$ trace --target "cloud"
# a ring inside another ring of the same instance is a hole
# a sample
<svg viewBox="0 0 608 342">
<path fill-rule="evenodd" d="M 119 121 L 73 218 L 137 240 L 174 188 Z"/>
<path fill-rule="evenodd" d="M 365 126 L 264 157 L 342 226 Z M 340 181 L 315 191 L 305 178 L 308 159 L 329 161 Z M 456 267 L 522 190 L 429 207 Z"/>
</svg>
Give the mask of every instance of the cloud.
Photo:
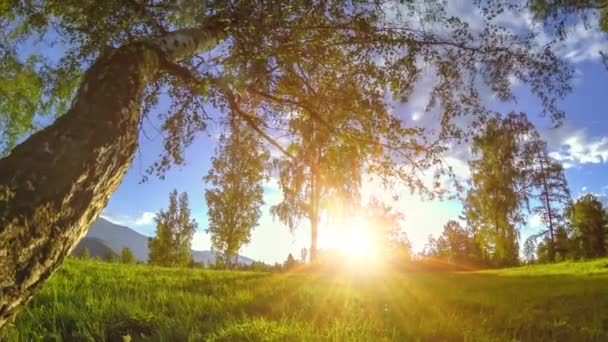
<svg viewBox="0 0 608 342">
<path fill-rule="evenodd" d="M 105 219 L 114 223 L 117 224 L 130 227 L 135 227 L 148 226 L 153 224 L 156 214 L 152 212 L 143 212 L 136 214 L 117 214 L 108 212 L 104 210 L 100 216 Z"/>
<path fill-rule="evenodd" d="M 209 234 L 202 230 L 198 230 L 200 231 L 195 232 L 192 239 L 191 248 L 194 250 L 210 250 L 211 248 L 211 243 Z"/>
<path fill-rule="evenodd" d="M 559 130 L 548 135 L 549 147 L 551 151 L 550 156 L 562 162 L 565 168 L 569 168 L 585 164 L 597 164 L 608 163 L 608 136 L 592 137 L 588 137 L 586 129 L 571 130 L 567 131 L 560 134 Z"/>
<path fill-rule="evenodd" d="M 563 42 L 559 43 L 556 47 L 556 52 L 561 56 L 574 63 L 578 63 L 588 61 L 600 61 L 601 57 L 600 51 L 608 51 L 608 38 L 606 33 L 586 27 L 584 23 L 580 22 L 571 29 Z"/>
<path fill-rule="evenodd" d="M 143 225 L 148 225 L 153 223 L 156 216 L 156 214 L 152 212 L 142 212 L 134 221 L 134 225 L 140 226 Z"/>
</svg>

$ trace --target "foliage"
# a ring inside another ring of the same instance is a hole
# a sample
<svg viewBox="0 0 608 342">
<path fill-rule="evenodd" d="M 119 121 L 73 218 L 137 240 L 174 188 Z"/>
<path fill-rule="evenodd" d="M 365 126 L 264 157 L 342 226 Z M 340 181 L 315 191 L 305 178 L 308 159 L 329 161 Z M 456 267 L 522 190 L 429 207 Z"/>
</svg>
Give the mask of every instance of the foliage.
<svg viewBox="0 0 608 342">
<path fill-rule="evenodd" d="M 260 207 L 264 204 L 262 183 L 266 178 L 264 174 L 268 166 L 269 152 L 260 144 L 259 139 L 254 132 L 234 117 L 230 122 L 230 135 L 223 134 L 219 140 L 219 147 L 212 161 L 212 167 L 205 179 L 210 186 L 205 192 L 208 210 L 209 226 L 206 231 L 211 237 L 212 248 L 221 252 L 225 259 L 224 264 L 230 269 L 240 248 L 250 241 L 251 232 L 258 223 L 261 212 Z"/>
<path fill-rule="evenodd" d="M 131 249 L 127 247 L 124 247 L 121 252 L 120 262 L 124 264 L 135 264 L 136 260 L 135 261 L 135 257 Z"/>
<path fill-rule="evenodd" d="M 156 225 L 156 236 L 148 239 L 149 255 L 149 261 L 151 264 L 164 266 L 186 266 L 190 263 L 191 257 L 190 247 L 194 232 L 197 228 L 196 220 L 190 219 L 190 210 L 188 204 L 188 196 L 185 192 L 180 195 L 178 201 L 178 192 L 175 190 L 169 194 L 169 206 L 167 211 L 161 210 L 159 214 L 155 217 Z"/>
<path fill-rule="evenodd" d="M 425 255 L 434 257 L 445 258 L 448 262 L 460 264 L 480 264 L 482 261 L 481 251 L 475 238 L 474 232 L 470 229 L 461 226 L 458 221 L 450 220 L 444 225 L 442 233 L 436 240 L 432 238 L 425 252 Z"/>
<path fill-rule="evenodd" d="M 535 133 L 533 125 L 529 122 L 524 114 L 511 113 L 503 119 L 495 118 L 488 121 L 483 132 L 473 140 L 472 152 L 480 158 L 469 163 L 472 172 L 470 189 L 465 200 L 465 216 L 474 233 L 482 252 L 483 257 L 498 266 L 517 264 L 519 251 L 518 245 L 519 233 L 518 226 L 524 222 L 523 205 L 529 201 L 530 195 L 527 190 L 530 186 L 527 171 L 531 162 L 530 148 L 535 140 L 528 138 Z"/>
<path fill-rule="evenodd" d="M 291 253 L 289 253 L 287 258 L 283 265 L 283 269 L 286 271 L 290 271 L 294 269 L 297 265 L 297 262 Z"/>
<path fill-rule="evenodd" d="M 565 39 L 570 34 L 571 26 L 583 24 L 585 29 L 590 30 L 608 32 L 608 0 L 533 0 L 530 4 L 530 9 L 537 19 L 542 20 L 545 24 L 545 26 L 554 29 L 558 34 L 560 39 Z M 608 53 L 605 51 L 598 51 L 602 61 L 608 71 Z"/>
<path fill-rule="evenodd" d="M 225 262 L 225 258 L 221 257 L 220 255 L 216 255 L 215 262 L 216 263 L 212 266 L 210 266 L 214 269 L 218 270 L 222 270 L 226 268 Z"/>
<path fill-rule="evenodd" d="M 529 186 L 535 188 L 536 192 L 532 196 L 538 199 L 539 203 L 533 210 L 534 213 L 540 216 L 542 222 L 547 225 L 547 230 L 541 234 L 547 234 L 549 238 L 547 241 L 548 245 L 548 260 L 553 263 L 556 259 L 555 256 L 558 248 L 556 245 L 556 228 L 566 225 L 564 213 L 565 209 L 571 202 L 571 197 L 562 164 L 558 161 L 550 157 L 545 143 L 535 133 L 532 137 L 532 149 L 528 152 L 532 154 L 527 170 L 530 174 L 531 182 Z"/>
<path fill-rule="evenodd" d="M 592 23 L 603 31 L 608 32 L 608 1 L 604 0 L 532 0 L 530 6 L 532 11 L 538 19 L 541 19 L 551 26 L 555 27 L 560 33 L 564 34 L 567 27 L 573 22 L 572 17 L 577 17 L 582 19 L 587 26 L 591 18 L 593 20 L 598 19 L 597 23 Z M 599 13 L 599 17 L 594 15 Z"/>
<path fill-rule="evenodd" d="M 85 260 L 90 258 L 90 253 L 87 247 L 85 247 L 79 256 L 81 259 Z"/>
<path fill-rule="evenodd" d="M 117 256 L 113 251 L 109 251 L 103 256 L 103 260 L 107 262 L 113 263 L 117 261 Z"/>
<path fill-rule="evenodd" d="M 580 197 L 568 208 L 567 213 L 574 232 L 575 247 L 576 246 L 578 255 L 585 258 L 591 258 L 606 256 L 606 231 L 608 223 L 607 214 L 602 204 L 596 196 L 592 194 L 587 194 Z"/>
<path fill-rule="evenodd" d="M 528 85 L 543 103 L 543 111 L 559 122 L 563 116 L 555 101 L 570 91 L 571 69 L 548 49 L 539 46 L 533 36 L 515 34 L 502 26 L 496 15 L 514 8 L 493 1 L 481 5 L 482 27 L 473 29 L 463 20 L 448 13 L 444 1 L 362 2 L 325 1 L 320 3 L 297 0 L 274 2 L 237 1 L 208 1 L 204 7 L 196 0 L 147 2 L 112 0 L 103 1 L 11 1 L 1 9 L 4 19 L 0 27 L 8 40 L 1 48 L 7 56 L 14 56 L 16 51 L 24 52 L 23 64 L 33 58 L 44 59 L 44 67 L 13 68 L 17 79 L 34 71 L 34 78 L 48 77 L 27 84 L 41 84 L 42 90 L 34 90 L 31 102 L 40 94 L 48 97 L 50 111 L 59 116 L 74 93 L 82 72 L 93 60 L 111 49 L 177 29 L 197 27 L 222 26 L 227 38 L 220 49 L 204 55 L 193 56 L 178 63 L 194 77 L 164 76 L 149 86 L 144 103 L 144 117 L 156 113 L 162 123 L 164 151 L 148 172 L 162 177 L 171 166 L 185 164 L 183 152 L 210 120 L 206 104 L 244 117 L 260 131 L 272 136 L 275 128 L 284 129 L 292 112 L 318 122 L 315 131 L 324 134 L 329 132 L 351 150 L 376 145 L 376 154 L 361 151 L 367 162 L 366 170 L 389 178 L 394 176 L 415 189 L 426 188 L 417 175 L 420 169 L 439 162 L 438 154 L 445 147 L 435 141 L 429 132 L 404 122 L 391 112 L 386 100 L 391 97 L 402 102 L 409 101 L 414 87 L 428 75 L 432 85 L 428 109 L 441 113 L 439 136 L 462 138 L 471 131 L 456 124 L 453 119 L 466 115 L 472 116 L 470 127 L 474 128 L 492 111 L 485 107 L 478 90 L 482 87 L 492 89 L 500 100 L 513 100 L 512 77 Z M 63 48 L 54 53 L 54 61 L 32 52 L 45 49 L 22 49 L 24 41 L 49 41 Z M 167 112 L 154 112 L 161 95 L 166 93 L 171 104 Z M 23 111 L 23 117 L 9 119 L 11 125 L 17 125 L 32 111 Z"/>
<path fill-rule="evenodd" d="M 279 174 L 279 185 L 283 192 L 283 200 L 271 208 L 272 214 L 289 227 L 293 231 L 300 223 L 301 219 L 309 219 L 311 233 L 310 260 L 314 262 L 317 258 L 317 240 L 319 223 L 324 212 L 333 205 L 333 210 L 337 209 L 335 203 L 348 203 L 354 205 L 358 204 L 359 190 L 361 182 L 362 168 L 361 159 L 372 150 L 363 143 L 357 149 L 343 141 L 344 137 L 333 135 L 331 130 L 319 124 L 317 116 L 322 116 L 323 120 L 331 118 L 334 123 L 346 130 L 350 129 L 350 125 L 364 127 L 365 123 L 358 122 L 358 118 L 351 118 L 339 112 L 327 111 L 310 113 L 305 111 L 305 115 L 293 115 L 289 122 L 289 132 L 293 134 L 292 141 L 287 151 L 289 155 L 275 161 Z"/>
<path fill-rule="evenodd" d="M 168 268 L 140 265 L 111 264 L 69 258 L 60 269 L 17 317 L 14 325 L 0 332 L 0 340 L 9 342 L 54 339 L 68 341 L 78 340 L 115 341 L 128 334 L 134 339 L 178 341 L 284 340 L 297 341 L 329 340 L 336 341 L 464 341 L 600 341 L 608 339 L 604 323 L 607 318 L 608 293 L 605 285 L 608 279 L 607 259 L 581 263 L 561 263 L 539 266 L 530 266 L 479 273 L 392 273 L 368 278 L 328 273 L 296 273 L 280 274 Z"/>
<path fill-rule="evenodd" d="M 523 248 L 523 253 L 526 263 L 531 264 L 535 263 L 537 260 L 537 245 L 536 241 L 537 237 L 538 236 L 532 235 L 528 237 L 524 243 Z"/>
<path fill-rule="evenodd" d="M 369 237 L 373 242 L 370 243 L 377 247 L 384 258 L 385 262 L 395 262 L 400 263 L 410 261 L 412 247 L 406 233 L 402 228 L 402 224 L 405 219 L 404 215 L 396 209 L 389 206 L 373 197 L 362 210 L 364 211 L 364 219 L 368 227 L 371 231 Z"/>
</svg>

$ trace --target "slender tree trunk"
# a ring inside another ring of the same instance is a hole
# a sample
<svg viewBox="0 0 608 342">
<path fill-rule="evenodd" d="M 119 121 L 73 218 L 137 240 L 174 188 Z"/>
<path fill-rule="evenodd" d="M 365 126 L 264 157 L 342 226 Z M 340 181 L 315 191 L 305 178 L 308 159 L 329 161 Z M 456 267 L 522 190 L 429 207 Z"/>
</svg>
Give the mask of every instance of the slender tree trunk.
<svg viewBox="0 0 608 342">
<path fill-rule="evenodd" d="M 311 197 L 310 201 L 311 205 L 310 219 L 311 233 L 310 260 L 311 264 L 312 263 L 316 262 L 318 257 L 318 249 L 317 245 L 318 235 L 319 213 L 319 200 L 317 194 L 317 190 L 318 186 L 317 182 L 318 178 L 316 170 L 316 167 L 313 167 L 311 177 L 312 177 L 311 188 Z"/>
<path fill-rule="evenodd" d="M 4 326 L 61 263 L 83 236 L 105 206 L 110 196 L 119 185 L 130 164 L 137 146 L 140 112 L 140 104 L 145 87 L 159 75 L 163 60 L 177 60 L 215 45 L 220 38 L 221 29 L 213 30 L 181 30 L 149 42 L 134 43 L 115 50 L 101 57 L 86 73 L 70 110 L 53 124 L 32 136 L 13 150 L 10 155 L 0 160 L 0 329 Z"/>
<path fill-rule="evenodd" d="M 555 262 L 555 243 L 553 221 L 553 214 L 551 208 L 550 202 L 549 189 L 547 183 L 547 175 L 545 174 L 545 170 L 542 156 L 539 155 L 542 181 L 543 182 L 544 198 L 544 203 L 546 207 L 547 212 L 548 226 L 550 236 L 549 261 L 551 262 Z"/>
</svg>

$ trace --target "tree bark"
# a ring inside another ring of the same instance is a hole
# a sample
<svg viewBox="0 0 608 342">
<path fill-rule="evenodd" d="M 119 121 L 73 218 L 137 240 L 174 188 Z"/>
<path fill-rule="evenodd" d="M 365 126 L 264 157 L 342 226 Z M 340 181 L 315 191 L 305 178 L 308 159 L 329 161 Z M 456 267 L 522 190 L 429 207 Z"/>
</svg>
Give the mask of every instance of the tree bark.
<svg viewBox="0 0 608 342">
<path fill-rule="evenodd" d="M 183 30 L 170 33 L 153 41 L 130 44 L 102 55 L 86 73 L 70 110 L 48 127 L 36 133 L 13 150 L 10 155 L 0 160 L 0 329 L 10 320 L 49 276 L 54 272 L 83 236 L 105 206 L 110 196 L 118 186 L 129 167 L 137 147 L 141 101 L 145 86 L 159 75 L 163 61 L 174 61 L 215 46 L 222 37 L 221 28 L 211 30 Z"/>
<path fill-rule="evenodd" d="M 543 161 L 544 159 L 540 155 L 540 161 L 541 175 L 543 184 L 544 196 L 544 203 L 546 207 L 547 212 L 548 226 L 550 236 L 549 261 L 551 262 L 555 262 L 555 243 L 553 221 L 553 217 L 551 205 L 549 192 L 549 188 L 547 184 L 547 175 L 545 172 Z"/>
<path fill-rule="evenodd" d="M 320 201 L 321 193 L 320 176 L 318 168 L 319 163 L 318 158 L 319 154 L 317 150 L 311 168 L 311 175 L 312 179 L 311 186 L 311 211 L 310 215 L 311 233 L 310 260 L 311 263 L 318 261 L 318 232 L 320 217 Z"/>
</svg>

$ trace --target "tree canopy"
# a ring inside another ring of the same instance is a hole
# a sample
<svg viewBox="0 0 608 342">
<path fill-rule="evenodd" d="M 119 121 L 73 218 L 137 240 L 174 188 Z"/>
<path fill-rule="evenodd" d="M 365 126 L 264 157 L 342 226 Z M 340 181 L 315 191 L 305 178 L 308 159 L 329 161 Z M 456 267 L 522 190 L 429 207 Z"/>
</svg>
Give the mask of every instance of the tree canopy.
<svg viewBox="0 0 608 342">
<path fill-rule="evenodd" d="M 263 185 L 269 165 L 269 153 L 259 141 L 256 133 L 242 123 L 233 118 L 230 122 L 230 130 L 229 135 L 221 135 L 216 155 L 212 161 L 212 167 L 204 180 L 211 186 L 205 192 L 205 197 L 207 201 L 209 225 L 206 231 L 210 234 L 212 248 L 223 253 L 225 265 L 230 268 L 233 260 L 242 246 L 249 243 L 252 230 L 257 226 L 263 203 Z"/>
<path fill-rule="evenodd" d="M 511 32 L 492 20 L 496 14 L 508 9 L 498 5 L 484 4 L 492 13 L 486 11 L 483 30 L 472 29 L 465 21 L 448 13 L 442 1 L 408 2 L 376 1 L 372 3 L 332 1 L 314 2 L 295 0 L 278 3 L 251 1 L 207 1 L 205 6 L 194 0 L 181 1 L 179 6 L 171 1 L 142 2 L 110 0 L 105 2 L 87 1 L 73 4 L 69 1 L 12 2 L 4 11 L 7 19 L 3 24 L 9 40 L 0 47 L 7 56 L 14 55 L 26 39 L 36 39 L 63 47 L 55 59 L 35 52 L 14 63 L 23 66 L 13 68 L 17 76 L 39 78 L 38 82 L 28 82 L 30 103 L 47 103 L 48 112 L 58 116 L 74 93 L 83 72 L 92 60 L 113 48 L 178 29 L 208 26 L 210 22 L 222 27 L 226 38 L 221 48 L 206 54 L 189 56 L 180 61 L 173 75 L 164 76 L 149 85 L 144 105 L 144 116 L 152 114 L 162 91 L 166 89 L 171 105 L 169 111 L 158 113 L 165 139 L 165 151 L 148 172 L 162 176 L 172 164 L 184 164 L 183 149 L 192 142 L 197 132 L 205 128 L 210 115 L 208 104 L 239 113 L 245 119 L 270 135 L 269 128 L 283 125 L 289 112 L 300 112 L 318 122 L 316 128 L 339 134 L 352 146 L 367 142 L 385 145 L 382 154 L 371 160 L 368 170 L 393 174 L 397 170 L 386 170 L 388 160 L 404 162 L 412 169 L 399 174 L 414 185 L 417 167 L 412 167 L 409 162 L 421 163 L 420 156 L 434 151 L 439 146 L 422 136 L 422 131 L 392 114 L 385 100 L 388 96 L 407 103 L 415 85 L 426 74 L 435 75 L 428 108 L 441 108 L 442 136 L 461 136 L 469 131 L 455 125 L 454 119 L 468 114 L 479 118 L 490 113 L 479 94 L 480 82 L 504 100 L 512 99 L 512 76 L 529 85 L 542 102 L 544 111 L 557 121 L 563 119 L 563 113 L 555 106 L 555 101 L 569 91 L 570 69 L 549 50 L 536 47 L 534 39 Z M 4 129 L 6 135 L 36 128 L 21 124 L 26 116 L 20 115 L 18 120 L 6 121 L 21 128 Z M 358 121 L 358 127 L 342 127 L 338 118 L 344 116 Z M 33 60 L 38 60 L 38 67 L 26 67 Z M 43 112 L 34 107 L 31 115 Z M 32 91 L 37 83 L 40 89 Z"/>
<path fill-rule="evenodd" d="M 191 242 L 195 231 L 198 225 L 195 220 L 191 219 L 187 193 L 183 193 L 178 197 L 178 192 L 175 190 L 169 194 L 169 205 L 166 211 L 162 209 L 155 218 L 156 226 L 156 236 L 149 239 L 148 243 L 149 251 L 149 262 L 152 264 L 166 266 L 187 266 L 191 261 Z"/>
</svg>

